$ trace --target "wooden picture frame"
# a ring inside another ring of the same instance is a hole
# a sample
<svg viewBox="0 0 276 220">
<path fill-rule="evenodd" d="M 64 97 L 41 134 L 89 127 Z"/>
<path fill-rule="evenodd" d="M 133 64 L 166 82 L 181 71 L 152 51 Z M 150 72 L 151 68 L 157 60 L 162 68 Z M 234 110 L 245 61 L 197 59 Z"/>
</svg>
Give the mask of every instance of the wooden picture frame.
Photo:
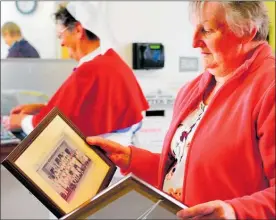
<svg viewBox="0 0 276 220">
<path fill-rule="evenodd" d="M 91 202 L 83 205 L 67 215 L 60 219 L 178 219 L 176 215 L 177 212 L 188 207 L 175 199 L 140 179 L 133 174 L 129 174 L 118 182 L 104 190 L 94 197 Z"/>
<path fill-rule="evenodd" d="M 4 160 L 1 164 L 5 167 L 36 197 L 58 218 L 64 216 L 91 199 L 97 194 L 108 186 L 116 170 L 116 166 L 104 153 L 101 149 L 96 146 L 89 146 L 86 141 L 84 135 L 55 107 L 43 120 Z"/>
</svg>

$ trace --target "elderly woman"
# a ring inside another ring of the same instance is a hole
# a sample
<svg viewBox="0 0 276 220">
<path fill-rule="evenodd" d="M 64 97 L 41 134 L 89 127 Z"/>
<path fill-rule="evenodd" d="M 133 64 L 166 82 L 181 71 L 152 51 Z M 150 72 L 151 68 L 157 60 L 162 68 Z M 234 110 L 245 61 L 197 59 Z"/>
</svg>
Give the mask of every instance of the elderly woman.
<svg viewBox="0 0 276 220">
<path fill-rule="evenodd" d="M 100 135 L 118 141 L 123 144 L 131 143 L 131 136 L 137 125 L 142 119 L 142 112 L 148 108 L 148 104 L 136 79 L 132 71 L 113 49 L 111 42 L 108 38 L 108 32 L 104 20 L 103 13 L 98 2 L 72 1 L 66 5 L 62 5 L 55 14 L 57 33 L 62 46 L 67 47 L 72 58 L 79 62 L 77 67 L 49 101 L 47 105 L 37 104 L 19 106 L 11 111 L 10 120 L 3 122 L 7 128 L 12 130 L 22 128 L 25 133 L 29 134 L 54 107 L 58 107 L 82 132 L 85 136 L 94 135 Z"/>
<path fill-rule="evenodd" d="M 119 166 L 124 174 L 131 172 L 160 189 L 180 200 L 184 204 L 190 207 L 179 212 L 178 216 L 182 218 L 223 219 L 262 219 L 275 218 L 275 60 L 270 47 L 265 40 L 267 36 L 269 22 L 264 3 L 260 1 L 214 2 L 192 1 L 191 9 L 195 30 L 193 40 L 193 46 L 200 49 L 205 68 L 205 72 L 183 87 L 179 93 L 175 102 L 173 118 L 164 142 L 162 153 L 157 154 L 132 146 L 125 146 L 97 137 L 87 137 L 88 144 L 101 146 L 113 161 Z"/>
</svg>

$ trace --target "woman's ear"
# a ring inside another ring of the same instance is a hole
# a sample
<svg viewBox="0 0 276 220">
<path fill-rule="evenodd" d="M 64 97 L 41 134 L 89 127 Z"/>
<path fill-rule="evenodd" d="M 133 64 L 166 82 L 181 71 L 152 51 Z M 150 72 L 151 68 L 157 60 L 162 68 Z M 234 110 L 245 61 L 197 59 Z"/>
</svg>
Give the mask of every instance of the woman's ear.
<svg viewBox="0 0 276 220">
<path fill-rule="evenodd" d="M 246 35 L 242 37 L 242 42 L 243 44 L 253 41 L 253 39 L 254 39 L 256 35 L 258 30 L 257 29 L 256 25 L 251 25 L 253 26 L 251 30 Z"/>
<path fill-rule="evenodd" d="M 78 39 L 84 39 L 85 35 L 85 30 L 80 23 L 77 23 L 76 27 L 75 31 L 76 29 L 76 34 Z"/>
</svg>

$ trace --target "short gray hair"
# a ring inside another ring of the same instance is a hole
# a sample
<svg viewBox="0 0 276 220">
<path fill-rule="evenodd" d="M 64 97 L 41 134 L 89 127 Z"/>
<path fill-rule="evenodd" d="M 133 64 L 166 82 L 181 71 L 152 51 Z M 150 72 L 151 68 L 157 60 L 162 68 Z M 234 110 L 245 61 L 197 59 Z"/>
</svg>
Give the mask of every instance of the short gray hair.
<svg viewBox="0 0 276 220">
<path fill-rule="evenodd" d="M 253 40 L 258 41 L 266 40 L 268 35 L 269 29 L 269 18 L 266 6 L 265 6 L 264 2 L 260 1 L 221 1 L 220 4 L 225 9 L 226 15 L 226 20 L 231 29 L 236 36 L 245 36 L 249 34 L 255 26 L 257 28 L 257 32 Z M 201 1 L 195 0 L 190 3 L 190 13 L 200 16 L 200 10 L 207 1 Z"/>
</svg>

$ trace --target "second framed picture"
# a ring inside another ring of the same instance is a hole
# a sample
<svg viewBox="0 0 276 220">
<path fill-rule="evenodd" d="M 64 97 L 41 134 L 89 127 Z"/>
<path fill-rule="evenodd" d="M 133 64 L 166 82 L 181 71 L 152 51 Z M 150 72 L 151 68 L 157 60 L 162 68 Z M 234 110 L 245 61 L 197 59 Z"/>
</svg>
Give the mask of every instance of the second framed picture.
<svg viewBox="0 0 276 220">
<path fill-rule="evenodd" d="M 76 219 L 147 219 L 164 219 L 168 220 L 179 219 L 177 216 L 177 212 L 188 207 L 172 197 L 147 183 L 133 174 L 129 174 L 124 178 L 101 192 L 92 198 L 91 202 L 82 206 L 65 216 L 61 218 L 65 220 Z"/>
<path fill-rule="evenodd" d="M 69 213 L 78 207 L 89 201 L 99 192 L 108 186 L 116 170 L 116 166 L 112 162 L 97 146 L 90 146 L 86 143 L 85 138 L 79 130 L 55 107 L 35 129 L 32 133 L 23 140 L 18 146 L 2 163 L 11 173 L 55 215 L 59 218 Z"/>
</svg>

